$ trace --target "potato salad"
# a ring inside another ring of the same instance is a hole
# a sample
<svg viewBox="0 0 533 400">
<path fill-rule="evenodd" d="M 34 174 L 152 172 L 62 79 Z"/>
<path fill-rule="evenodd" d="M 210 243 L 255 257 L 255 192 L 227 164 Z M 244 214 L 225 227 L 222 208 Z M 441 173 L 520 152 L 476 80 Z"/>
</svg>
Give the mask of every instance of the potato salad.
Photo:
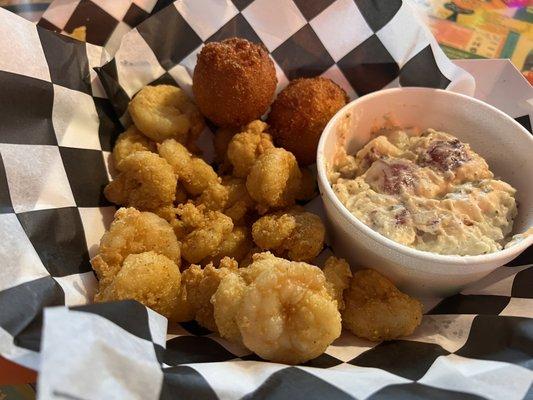
<svg viewBox="0 0 533 400">
<path fill-rule="evenodd" d="M 479 255 L 503 249 L 512 230 L 513 220 L 517 213 L 514 188 L 505 182 L 495 179 L 486 161 L 472 150 L 469 145 L 447 133 L 429 129 L 422 131 L 395 129 L 383 130 L 353 156 L 341 150 L 335 161 L 329 177 L 334 191 L 346 208 L 361 221 L 381 234 L 399 243 L 421 250 L 450 255 Z"/>
</svg>

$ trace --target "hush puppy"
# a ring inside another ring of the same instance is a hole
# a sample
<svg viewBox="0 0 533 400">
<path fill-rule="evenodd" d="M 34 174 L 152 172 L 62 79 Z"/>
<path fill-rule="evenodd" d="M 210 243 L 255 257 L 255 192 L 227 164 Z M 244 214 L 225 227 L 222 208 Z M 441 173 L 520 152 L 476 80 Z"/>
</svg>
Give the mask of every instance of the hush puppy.
<svg viewBox="0 0 533 400">
<path fill-rule="evenodd" d="M 197 104 L 201 112 L 215 124 L 224 127 L 240 127 L 258 118 L 266 112 L 272 100 L 277 83 L 274 65 L 265 48 L 261 45 L 255 44 L 240 38 L 233 38 L 218 42 L 207 43 L 199 54 L 193 77 L 193 93 Z"/>
<path fill-rule="evenodd" d="M 275 143 L 293 153 L 296 157 L 300 165 L 308 165 L 314 163 L 319 139 L 325 126 L 337 111 L 345 105 L 348 99 L 345 91 L 329 79 L 321 77 L 303 78 L 294 80 L 283 90 L 279 94 L 273 104 L 267 121 L 271 128 L 269 131 L 274 138 Z"/>
</svg>

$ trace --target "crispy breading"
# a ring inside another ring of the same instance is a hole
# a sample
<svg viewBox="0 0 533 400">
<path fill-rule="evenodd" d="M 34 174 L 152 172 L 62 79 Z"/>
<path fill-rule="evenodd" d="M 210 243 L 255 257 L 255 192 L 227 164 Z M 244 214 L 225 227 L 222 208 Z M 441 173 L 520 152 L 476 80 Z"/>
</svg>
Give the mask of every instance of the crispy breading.
<svg viewBox="0 0 533 400">
<path fill-rule="evenodd" d="M 193 76 L 193 91 L 195 100 L 203 114 L 217 125 L 224 127 L 240 127 L 261 116 L 266 112 L 272 101 L 277 83 L 276 73 L 273 62 L 270 58 L 267 50 L 263 45 L 252 43 L 242 38 L 231 38 L 218 42 L 211 42 L 206 44 L 199 53 Z"/>
<path fill-rule="evenodd" d="M 183 90 L 177 87 L 169 85 L 159 85 L 155 86 L 146 86 L 138 92 L 129 104 L 128 109 L 134 123 L 141 132 L 154 141 L 159 142 L 169 138 L 174 138 L 184 144 L 193 143 L 201 133 L 205 126 L 204 120 L 196 106 Z"/>
<path fill-rule="evenodd" d="M 184 313 L 183 307 L 189 307 L 186 303 L 179 303 L 181 274 L 178 265 L 173 261 L 164 255 L 151 251 L 137 254 L 131 254 L 127 256 L 118 272 L 109 285 L 105 287 L 103 291 L 98 292 L 95 298 L 95 302 L 102 302 L 131 299 L 137 301 L 170 319 L 174 320 Z"/>
<path fill-rule="evenodd" d="M 138 151 L 133 153 L 121 161 L 120 166 L 121 173 L 104 188 L 104 195 L 110 201 L 116 204 L 139 209 L 150 211 L 166 205 L 172 204 L 175 198 L 176 184 L 176 177 L 173 172 L 171 167 L 165 160 L 154 153 L 147 151 Z"/>
<path fill-rule="evenodd" d="M 233 222 L 229 217 L 218 211 L 207 210 L 204 205 L 196 206 L 192 203 L 188 203 L 177 207 L 177 213 L 183 226 L 184 234 L 182 238 L 182 255 L 184 259 L 190 263 L 197 263 L 215 254 L 223 242 L 233 230 Z"/>
<path fill-rule="evenodd" d="M 199 196 L 211 185 L 220 183 L 220 180 L 213 168 L 202 159 L 191 154 L 185 146 L 173 139 L 168 139 L 158 145 L 158 151 L 160 156 L 170 164 L 179 181 L 191 196 Z"/>
<path fill-rule="evenodd" d="M 187 300 L 193 310 L 194 318 L 199 324 L 217 333 L 217 327 L 214 319 L 213 310 L 213 306 L 210 301 L 212 296 L 216 291 L 222 278 L 226 275 L 231 273 L 237 269 L 237 263 L 226 259 L 220 263 L 219 268 L 215 268 L 212 262 L 203 268 L 201 266 L 193 264 L 186 270 L 182 274 L 182 281 L 187 293 Z"/>
<path fill-rule="evenodd" d="M 264 152 L 256 161 L 252 167 L 246 181 L 246 187 L 252 199 L 258 203 L 258 212 L 263 213 L 272 208 L 282 208 L 293 205 L 301 184 L 301 173 L 295 158 L 290 152 L 280 148 L 271 148 Z"/>
<path fill-rule="evenodd" d="M 155 143 L 145 136 L 132 124 L 127 130 L 119 135 L 115 143 L 112 153 L 114 166 L 117 170 L 121 170 L 120 165 L 121 161 L 130 155 L 137 151 L 146 151 L 155 152 L 156 148 Z"/>
<path fill-rule="evenodd" d="M 242 223 L 247 215 L 254 209 L 255 205 L 246 188 L 245 179 L 237 178 L 230 176 L 224 176 L 222 179 L 222 185 L 226 188 L 228 196 L 224 211 L 223 212 L 231 218 L 235 224 Z"/>
<path fill-rule="evenodd" d="M 271 136 L 265 131 L 269 125 L 259 120 L 255 120 L 246 126 L 243 131 L 234 135 L 228 144 L 227 149 L 227 158 L 233 168 L 233 175 L 242 178 L 246 178 L 258 157 L 267 150 L 274 147 Z"/>
<path fill-rule="evenodd" d="M 171 227 L 165 220 L 150 212 L 141 212 L 133 208 L 121 208 L 115 214 L 114 220 L 106 233 L 102 236 L 98 253 L 91 261 L 92 265 L 98 276 L 101 289 L 110 283 L 120 269 L 124 260 L 128 255 L 152 251 L 166 256 L 179 267 L 181 263 L 181 256 L 180 245 Z"/>
<path fill-rule="evenodd" d="M 336 301 L 332 299 L 327 290 L 325 276 L 319 268 L 302 262 L 293 262 L 276 257 L 269 253 L 254 256 L 254 262 L 247 268 L 241 268 L 239 272 L 242 278 L 224 277 L 220 286 L 221 292 L 216 292 L 212 299 L 215 309 L 216 320 L 220 323 L 226 336 L 231 339 L 238 340 L 237 329 L 244 345 L 264 359 L 275 362 L 294 364 L 305 362 L 322 354 L 330 343 L 341 334 L 341 321 Z M 230 303 L 223 303 L 231 294 L 232 298 Z"/>
<path fill-rule="evenodd" d="M 300 207 L 293 207 L 289 209 L 265 215 L 257 220 L 252 227 L 252 235 L 255 243 L 264 250 L 269 250 L 279 256 L 285 257 L 294 261 L 311 261 L 319 254 L 323 247 L 325 234 L 325 228 L 320 218 L 316 215 L 306 211 Z"/>
<path fill-rule="evenodd" d="M 344 292 L 350 285 L 352 274 L 349 264 L 344 259 L 331 256 L 326 261 L 323 270 L 328 286 L 328 290 L 330 294 L 337 302 L 339 310 L 343 310 L 345 308 L 344 297 Z"/>
<path fill-rule="evenodd" d="M 419 301 L 403 293 L 388 279 L 374 270 L 366 269 L 355 272 L 348 289 L 344 292 L 345 308 L 342 313 L 343 325 L 357 336 L 373 341 L 390 340 L 409 335 L 420 325 L 422 316 L 422 307 Z"/>
<path fill-rule="evenodd" d="M 316 162 L 316 152 L 320 137 L 326 125 L 336 112 L 346 104 L 348 98 L 344 90 L 331 80 L 323 77 L 315 77 L 313 78 L 303 78 L 292 80 L 287 87 L 280 92 L 272 105 L 267 122 L 271 125 L 273 138 L 276 144 L 285 148 L 293 153 L 302 167 Z"/>
</svg>

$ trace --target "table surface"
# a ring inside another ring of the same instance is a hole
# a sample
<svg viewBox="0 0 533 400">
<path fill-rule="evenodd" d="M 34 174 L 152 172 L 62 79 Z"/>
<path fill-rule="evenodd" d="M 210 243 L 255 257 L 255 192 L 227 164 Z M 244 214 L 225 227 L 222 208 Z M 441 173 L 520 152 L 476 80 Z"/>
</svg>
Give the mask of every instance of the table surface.
<svg viewBox="0 0 533 400">
<path fill-rule="evenodd" d="M 516 67 L 521 70 L 529 81 L 533 84 L 533 0 L 410 0 L 424 18 L 446 54 L 451 58 L 510 58 Z M 0 357 L 0 399 L 35 399 L 36 373 L 16 365 Z M 37 22 L 52 0 L 0 0 L 0 6 L 20 15 L 29 20 Z"/>
</svg>

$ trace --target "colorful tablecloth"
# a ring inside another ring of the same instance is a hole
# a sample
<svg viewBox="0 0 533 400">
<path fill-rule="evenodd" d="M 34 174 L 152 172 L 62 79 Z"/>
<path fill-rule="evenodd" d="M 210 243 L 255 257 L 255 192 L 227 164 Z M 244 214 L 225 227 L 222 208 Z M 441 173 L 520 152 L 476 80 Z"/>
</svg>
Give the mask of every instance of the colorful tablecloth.
<svg viewBox="0 0 533 400">
<path fill-rule="evenodd" d="M 447 55 L 452 59 L 475 58 L 509 58 L 517 68 L 521 70 L 531 83 L 533 79 L 533 0 L 411 0 L 421 11 L 436 38 Z"/>
</svg>

